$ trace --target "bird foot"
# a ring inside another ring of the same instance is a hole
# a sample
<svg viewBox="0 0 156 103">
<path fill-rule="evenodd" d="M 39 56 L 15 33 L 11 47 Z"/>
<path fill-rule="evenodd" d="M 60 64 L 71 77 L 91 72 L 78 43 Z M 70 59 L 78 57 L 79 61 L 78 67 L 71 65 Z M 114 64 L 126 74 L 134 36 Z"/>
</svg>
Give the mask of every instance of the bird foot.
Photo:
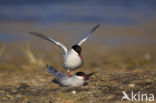
<svg viewBox="0 0 156 103">
<path fill-rule="evenodd" d="M 72 77 L 72 75 L 68 75 L 68 77 Z"/>
<path fill-rule="evenodd" d="M 71 72 L 68 72 L 68 77 L 72 77 L 73 76 L 69 73 Z"/>
</svg>

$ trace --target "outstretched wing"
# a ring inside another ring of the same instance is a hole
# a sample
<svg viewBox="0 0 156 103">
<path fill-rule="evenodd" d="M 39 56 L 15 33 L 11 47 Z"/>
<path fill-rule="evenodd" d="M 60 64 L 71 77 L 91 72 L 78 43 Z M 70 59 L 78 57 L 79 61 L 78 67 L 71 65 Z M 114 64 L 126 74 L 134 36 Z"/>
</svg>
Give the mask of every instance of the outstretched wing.
<svg viewBox="0 0 156 103">
<path fill-rule="evenodd" d="M 82 43 L 86 41 L 90 34 L 94 32 L 100 25 L 98 24 L 93 28 L 92 29 L 92 30 L 87 33 L 87 34 L 76 44 L 80 46 Z"/>
<path fill-rule="evenodd" d="M 63 49 L 66 55 L 67 53 L 67 47 L 63 44 L 51 38 L 50 37 L 40 33 L 36 32 L 27 32 L 30 34 L 36 36 L 40 38 L 42 38 L 51 42 L 57 45 Z"/>
</svg>

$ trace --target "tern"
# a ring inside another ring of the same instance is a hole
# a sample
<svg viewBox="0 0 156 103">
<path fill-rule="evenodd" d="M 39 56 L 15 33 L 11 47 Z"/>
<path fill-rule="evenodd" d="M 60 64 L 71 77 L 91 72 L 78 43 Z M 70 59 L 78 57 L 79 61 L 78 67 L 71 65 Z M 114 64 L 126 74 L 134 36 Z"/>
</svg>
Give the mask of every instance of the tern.
<svg viewBox="0 0 156 103">
<path fill-rule="evenodd" d="M 85 84 L 85 79 L 89 77 L 89 74 L 88 77 L 85 73 L 81 72 L 77 72 L 76 74 L 72 75 L 72 77 L 70 77 L 66 74 L 59 72 L 55 69 L 54 68 L 54 67 L 47 65 L 47 68 L 49 69 L 44 69 L 53 75 L 56 79 L 58 83 L 62 86 L 71 87 L 76 87 L 81 86 Z"/>
<path fill-rule="evenodd" d="M 86 34 L 84 36 L 79 42 L 71 47 L 71 49 L 67 49 L 67 47 L 63 44 L 61 42 L 57 41 L 54 39 L 46 35 L 36 32 L 27 32 L 30 34 L 36 36 L 40 38 L 42 38 L 51 42 L 57 45 L 61 48 L 63 49 L 64 53 L 62 56 L 63 56 L 64 61 L 63 65 L 64 69 L 66 69 L 68 72 L 68 76 L 71 77 L 70 70 L 75 70 L 82 66 L 83 64 L 83 59 L 81 53 L 82 50 L 80 46 L 85 42 L 92 32 L 93 33 L 100 25 L 98 24 L 95 26 Z"/>
</svg>

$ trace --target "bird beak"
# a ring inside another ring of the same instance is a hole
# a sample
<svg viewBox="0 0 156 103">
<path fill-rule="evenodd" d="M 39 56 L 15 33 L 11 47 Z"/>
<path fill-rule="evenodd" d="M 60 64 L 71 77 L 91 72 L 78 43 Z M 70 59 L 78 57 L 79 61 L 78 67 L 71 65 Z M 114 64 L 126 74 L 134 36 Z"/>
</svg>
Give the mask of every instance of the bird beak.
<svg viewBox="0 0 156 103">
<path fill-rule="evenodd" d="M 82 59 L 82 58 L 81 54 L 78 54 L 81 59 Z"/>
<path fill-rule="evenodd" d="M 84 76 L 83 75 L 84 79 L 88 80 L 88 76 Z"/>
</svg>

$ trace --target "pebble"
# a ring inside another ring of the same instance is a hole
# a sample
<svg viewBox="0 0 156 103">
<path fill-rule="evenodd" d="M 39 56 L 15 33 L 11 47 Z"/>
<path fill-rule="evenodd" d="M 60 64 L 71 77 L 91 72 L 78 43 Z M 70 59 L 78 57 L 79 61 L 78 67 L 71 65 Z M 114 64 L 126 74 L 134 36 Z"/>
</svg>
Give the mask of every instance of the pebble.
<svg viewBox="0 0 156 103">
<path fill-rule="evenodd" d="M 5 93 L 5 91 L 1 90 L 0 92 L 1 94 Z"/>
<path fill-rule="evenodd" d="M 76 93 L 75 89 L 74 91 L 72 91 L 73 94 L 77 94 Z"/>
<path fill-rule="evenodd" d="M 135 84 L 134 83 L 130 83 L 128 86 L 132 88 L 136 87 L 135 86 Z"/>
</svg>

